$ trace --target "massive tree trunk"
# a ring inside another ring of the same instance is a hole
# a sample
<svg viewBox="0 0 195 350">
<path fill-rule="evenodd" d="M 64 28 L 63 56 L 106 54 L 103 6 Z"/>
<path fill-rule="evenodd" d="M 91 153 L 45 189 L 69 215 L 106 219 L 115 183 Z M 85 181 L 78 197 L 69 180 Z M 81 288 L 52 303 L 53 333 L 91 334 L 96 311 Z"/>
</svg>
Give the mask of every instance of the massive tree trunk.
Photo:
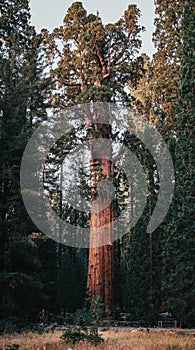
<svg viewBox="0 0 195 350">
<path fill-rule="evenodd" d="M 90 137 L 92 141 L 90 149 L 91 153 L 90 167 L 91 173 L 91 205 L 90 228 L 90 246 L 89 253 L 88 276 L 88 287 L 91 299 L 93 301 L 98 298 L 102 302 L 104 303 L 105 309 L 109 314 L 112 310 L 113 300 L 113 253 L 113 222 L 114 216 L 113 209 L 113 205 L 108 184 L 105 180 L 110 179 L 113 172 L 112 158 L 111 131 L 111 126 L 106 120 L 106 124 L 101 123 L 97 123 L 98 119 L 97 113 L 94 118 L 96 122 L 91 125 Z M 98 187 L 98 183 L 101 187 L 101 194 Z M 94 145 L 93 140 L 97 143 Z M 100 118 L 102 121 L 102 114 Z M 94 133 L 96 137 L 94 140 Z"/>
<path fill-rule="evenodd" d="M 51 74 L 55 87 L 51 99 L 61 106 L 71 106 L 78 103 L 83 104 L 83 112 L 90 140 L 103 139 L 112 140 L 111 129 L 111 123 L 105 122 L 93 115 L 92 127 L 88 124 L 89 115 L 85 115 L 85 111 L 88 107 L 86 102 L 101 102 L 105 101 L 109 102 L 119 100 L 123 101 L 126 94 L 122 86 L 132 80 L 134 84 L 142 71 L 142 60 L 138 59 L 133 63 L 134 58 L 141 46 L 139 35 L 142 28 L 137 24 L 140 13 L 139 9 L 134 5 L 129 5 L 122 18 L 117 23 L 104 26 L 99 16 L 88 15 L 81 2 L 74 2 L 68 10 L 61 27 L 55 29 L 51 36 L 47 31 L 43 30 L 44 44 L 49 62 L 57 55 L 59 59 L 57 70 L 54 64 Z M 104 302 L 107 311 L 111 311 L 112 307 L 113 291 L 112 285 L 113 275 L 113 206 L 110 202 L 110 187 L 105 185 L 103 196 L 99 201 L 99 210 L 97 210 L 98 195 L 95 190 L 99 183 L 99 168 L 103 169 L 101 175 L 107 180 L 112 174 L 112 154 L 111 145 L 107 145 L 100 155 L 95 154 L 91 147 L 91 184 L 92 189 L 91 196 L 90 239 L 89 265 L 88 272 L 88 286 L 92 300 L 98 297 Z"/>
</svg>

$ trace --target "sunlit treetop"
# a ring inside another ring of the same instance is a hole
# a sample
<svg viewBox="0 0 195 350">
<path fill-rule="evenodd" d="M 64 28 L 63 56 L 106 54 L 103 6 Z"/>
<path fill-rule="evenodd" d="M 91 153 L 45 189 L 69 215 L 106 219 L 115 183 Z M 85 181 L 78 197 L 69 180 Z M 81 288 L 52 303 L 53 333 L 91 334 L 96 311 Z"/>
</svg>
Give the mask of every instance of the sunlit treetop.
<svg viewBox="0 0 195 350">
<path fill-rule="evenodd" d="M 53 80 L 55 92 L 52 97 L 56 104 L 64 106 L 77 102 L 83 102 L 93 100 L 114 101 L 118 99 L 126 102 L 127 96 L 123 89 L 129 80 L 135 85 L 141 73 L 142 63 L 142 58 L 136 58 L 141 46 L 140 34 L 143 29 L 139 26 L 138 21 L 140 16 L 140 12 L 136 5 L 129 5 L 122 18 L 114 24 L 103 24 L 98 12 L 96 15 L 87 13 L 81 2 L 76 2 L 71 5 L 66 14 L 63 21 L 63 25 L 55 29 L 50 33 L 44 29 L 42 31 L 44 48 L 47 54 L 47 58 L 51 65 L 51 75 Z"/>
</svg>

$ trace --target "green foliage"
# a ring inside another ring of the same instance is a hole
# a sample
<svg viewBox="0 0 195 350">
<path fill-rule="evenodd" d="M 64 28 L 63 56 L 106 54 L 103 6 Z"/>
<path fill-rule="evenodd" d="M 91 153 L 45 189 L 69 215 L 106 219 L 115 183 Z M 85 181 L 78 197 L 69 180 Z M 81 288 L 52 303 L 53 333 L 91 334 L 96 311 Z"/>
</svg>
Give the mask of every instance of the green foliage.
<svg viewBox="0 0 195 350">
<path fill-rule="evenodd" d="M 92 325 L 101 325 L 103 318 L 104 320 L 107 316 L 107 314 L 104 309 L 104 303 L 102 303 L 100 298 L 98 296 L 94 301 L 90 302 L 88 308 L 86 307 L 77 310 L 74 315 L 73 322 L 78 325 L 82 326 L 83 325 L 87 326 Z"/>
<path fill-rule="evenodd" d="M 29 319 L 25 318 L 23 319 L 15 317 L 8 317 L 10 318 L 6 318 L 0 322 L 0 334 L 6 334 L 21 333 L 30 331 L 34 333 L 42 334 L 44 331 L 43 327 L 42 327 L 38 325 L 33 322 L 30 322 Z"/>
<path fill-rule="evenodd" d="M 77 327 L 72 327 L 68 329 L 65 333 L 63 333 L 61 337 L 60 337 L 64 343 L 69 344 L 73 344 L 78 343 L 82 341 L 85 341 L 91 343 L 95 345 L 99 344 L 103 342 L 103 338 L 100 338 L 102 337 L 98 335 L 98 330 L 96 326 L 87 327 L 81 326 Z"/>
<path fill-rule="evenodd" d="M 30 24 L 30 12 L 28 0 L 8 0 L 1 2 L 1 19 L 0 44 L 1 48 L 0 61 L 0 151 L 0 199 L 1 203 L 0 210 L 0 304 L 0 314 L 2 319 L 13 317 L 23 317 L 38 311 L 40 297 L 42 290 L 42 284 L 38 276 L 40 269 L 40 263 L 36 244 L 28 236 L 35 228 L 28 216 L 23 204 L 20 189 L 20 164 L 26 144 L 37 124 L 46 117 L 44 98 L 44 80 L 41 72 L 42 66 L 39 57 L 39 49 L 40 37 L 36 35 L 34 28 Z M 31 307 L 28 303 L 31 298 Z"/>
<path fill-rule="evenodd" d="M 138 19 L 141 13 L 135 5 L 129 5 L 122 18 L 116 24 L 111 24 L 103 25 L 101 18 L 92 14 L 88 15 L 81 2 L 77 2 L 72 4 L 68 10 L 61 27 L 54 30 L 51 34 L 46 30 L 42 31 L 44 47 L 49 61 L 52 67 L 54 62 L 54 57 L 58 58 L 58 67 L 51 69 L 51 74 L 54 84 L 54 93 L 52 96 L 52 101 L 56 100 L 55 106 L 63 107 L 70 104 L 93 101 L 113 101 L 120 99 L 127 102 L 127 96 L 123 88 L 129 79 L 135 85 L 142 70 L 142 58 L 135 59 L 136 54 L 138 53 L 141 46 L 140 33 L 142 29 L 138 24 Z"/>
<path fill-rule="evenodd" d="M 92 322 L 92 313 L 91 309 L 85 308 L 77 310 L 74 314 L 73 321 L 74 324 L 81 326 L 89 326 Z"/>
<path fill-rule="evenodd" d="M 175 194 L 173 201 L 171 225 L 165 243 L 164 255 L 163 259 L 165 268 L 164 273 L 163 292 L 167 292 L 167 303 L 169 308 L 176 317 L 181 326 L 193 326 L 194 322 L 194 305 L 192 301 L 195 292 L 193 275 L 194 267 L 193 259 L 194 253 L 194 210 L 193 206 L 194 190 L 194 170 L 192 165 L 194 157 L 192 146 L 194 137 L 193 132 L 195 105 L 195 98 L 193 93 L 195 86 L 195 76 L 194 59 L 195 41 L 193 33 L 195 32 L 195 16 L 192 8 L 187 1 L 184 10 L 182 25 L 183 23 L 182 36 L 183 41 L 182 48 L 181 75 L 179 95 L 179 107 L 177 113 L 177 120 L 175 124 L 176 127 L 177 139 L 175 143 L 175 173 L 176 177 Z"/>
<path fill-rule="evenodd" d="M 157 49 L 156 53 L 154 55 L 151 66 L 151 80 L 150 84 L 152 105 L 152 113 L 153 119 L 160 125 L 163 136 L 167 138 L 174 130 L 174 122 L 178 105 L 178 92 L 180 76 L 181 46 L 181 36 L 182 16 L 184 4 L 184 0 L 174 0 L 170 2 L 169 7 L 166 0 L 156 0 L 156 6 L 155 31 L 153 37 L 154 44 Z"/>
<path fill-rule="evenodd" d="M 97 325 L 101 324 L 102 320 L 106 318 L 108 316 L 105 310 L 105 307 L 103 302 L 102 302 L 100 297 L 96 297 L 90 304 L 91 313 L 92 323 Z"/>
<path fill-rule="evenodd" d="M 124 91 L 125 84 L 129 85 L 133 105 L 150 120 L 154 122 L 169 145 L 174 160 L 176 180 L 173 204 L 165 221 L 151 236 L 146 233 L 147 222 L 157 200 L 159 189 L 157 170 L 153 161 L 144 146 L 131 134 L 125 136 L 124 143 L 138 158 L 147 174 L 149 193 L 147 204 L 143 216 L 133 230 L 115 244 L 115 301 L 119 306 L 116 316 L 120 317 L 120 311 L 129 311 L 132 321 L 144 317 L 150 320 L 160 312 L 171 311 L 181 326 L 194 326 L 194 308 L 192 301 L 195 293 L 193 275 L 193 203 L 194 191 L 193 149 L 195 104 L 194 95 L 195 74 L 194 70 L 195 32 L 194 6 L 192 1 L 173 0 L 167 7 L 167 1 L 155 0 L 156 12 L 154 40 L 157 51 L 152 60 L 145 55 L 135 58 L 141 44 L 139 36 L 141 29 L 138 24 L 140 13 L 135 5 L 130 5 L 122 18 L 114 24 L 104 25 L 99 15 L 87 14 L 81 2 L 74 2 L 68 10 L 61 27 L 55 29 L 51 34 L 45 29 L 39 36 L 30 24 L 29 2 L 25 0 L 5 0 L 1 2 L 0 57 L 0 201 L 0 315 L 2 320 L 0 332 L 18 332 L 32 327 L 34 331 L 41 332 L 40 328 L 34 328 L 32 323 L 42 308 L 57 314 L 63 310 L 72 312 L 81 307 L 84 298 L 87 272 L 87 250 L 61 246 L 41 234 L 31 234 L 37 230 L 30 220 L 23 205 L 19 187 L 21 158 L 27 142 L 39 123 L 46 118 L 47 83 L 43 76 L 43 66 L 40 60 L 40 42 L 46 54 L 45 58 L 52 67 L 51 72 L 52 85 L 50 98 L 55 108 L 61 109 L 72 104 L 93 101 L 122 101 L 129 104 L 131 99 Z M 66 342 L 88 341 L 95 343 L 100 342 L 96 327 L 106 316 L 100 299 L 96 299 L 89 307 L 77 311 L 74 316 L 75 327 L 68 329 L 62 339 Z M 89 216 L 83 216 L 71 207 L 63 206 L 57 177 L 47 173 L 46 180 L 51 201 L 58 215 L 69 222 L 86 227 L 89 223 Z M 60 139 L 52 149 L 51 156 L 46 165 L 54 165 L 58 172 L 64 159 L 64 153 L 83 141 L 75 130 Z M 121 173 L 116 184 L 118 197 L 115 203 L 115 216 L 119 215 L 126 205 L 124 191 L 129 191 L 126 176 Z M 83 171 L 79 177 L 81 193 L 89 197 L 89 189 L 86 185 L 87 175 Z M 92 129 L 93 137 L 99 137 Z M 17 350 L 16 345 L 8 350 Z M 95 325 L 94 329 L 85 327 Z M 56 68 L 56 56 L 59 60 Z"/>
</svg>

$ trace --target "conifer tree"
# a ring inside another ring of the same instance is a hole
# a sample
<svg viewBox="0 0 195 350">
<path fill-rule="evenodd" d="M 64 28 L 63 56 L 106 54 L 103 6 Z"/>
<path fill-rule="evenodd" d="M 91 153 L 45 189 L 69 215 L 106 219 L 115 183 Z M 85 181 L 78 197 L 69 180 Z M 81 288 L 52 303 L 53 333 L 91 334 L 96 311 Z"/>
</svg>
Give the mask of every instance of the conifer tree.
<svg viewBox="0 0 195 350">
<path fill-rule="evenodd" d="M 181 326 L 194 326 L 194 305 L 192 301 L 194 293 L 194 283 L 193 279 L 194 269 L 193 259 L 194 255 L 194 217 L 193 206 L 194 190 L 193 145 L 194 133 L 193 129 L 195 109 L 195 71 L 194 62 L 195 40 L 195 17 L 193 4 L 192 6 L 187 0 L 185 4 L 182 23 L 182 48 L 181 71 L 181 76 L 179 94 L 179 105 L 176 122 L 176 126 L 177 138 L 175 144 L 175 165 L 176 181 L 174 201 L 172 212 L 172 218 L 164 253 L 164 278 L 163 291 L 167 293 L 167 303 L 168 307 L 176 317 Z"/>
<path fill-rule="evenodd" d="M 160 1 L 156 0 L 155 3 L 156 8 L 155 29 L 153 40 L 156 48 L 156 52 L 151 60 L 144 54 L 144 63 L 145 73 L 140 80 L 137 86 L 134 89 L 129 83 L 129 88 L 133 96 L 133 103 L 136 109 L 140 111 L 147 118 L 154 123 L 167 143 L 173 158 L 175 157 L 173 148 L 175 143 L 176 123 L 176 117 L 179 100 L 178 92 L 180 81 L 181 57 L 181 44 L 182 40 L 181 35 L 182 22 L 181 21 L 184 4 L 184 2 L 179 0 L 174 0 L 167 5 L 167 1 Z M 166 306 L 167 297 L 161 289 L 162 279 L 166 276 L 166 272 L 163 267 L 164 248 L 167 234 L 170 230 L 171 222 L 174 220 L 175 212 L 172 205 L 169 212 L 161 226 L 152 234 L 148 238 L 148 249 L 144 251 L 146 262 L 146 266 L 150 266 L 150 276 L 148 275 L 148 288 L 146 284 L 145 292 L 150 308 L 147 304 L 148 312 L 152 317 L 165 310 Z M 155 204 L 158 191 L 158 184 L 154 185 L 154 181 L 156 170 L 155 166 L 148 157 L 147 152 L 142 152 L 142 163 L 146 164 L 147 172 L 147 179 L 150 184 L 152 192 L 148 198 L 147 209 L 152 208 Z M 140 228 L 140 240 L 146 228 L 142 219 L 143 227 Z M 134 259 L 134 253 L 132 249 L 128 259 Z M 148 272 L 139 270 L 144 279 Z M 138 292 L 134 293 L 132 283 L 130 282 L 132 294 L 136 296 Z M 135 234 L 138 228 L 139 227 L 135 227 Z M 136 239 L 133 243 L 135 247 Z M 138 262 L 133 262 L 136 266 Z M 138 287 L 138 291 L 142 292 Z"/>
<path fill-rule="evenodd" d="M 173 0 L 168 4 L 166 0 L 155 0 L 156 12 L 156 17 L 154 23 L 156 27 L 154 32 L 153 39 L 157 51 L 154 55 L 151 67 L 152 73 L 150 86 L 151 88 L 151 101 L 153 120 L 161 126 L 164 124 L 164 134 L 163 136 L 167 138 L 174 129 L 174 118 L 178 103 L 178 91 L 180 75 L 181 45 L 181 28 L 182 24 L 181 21 L 184 3 L 183 0 Z M 166 131 L 165 129 L 166 124 Z"/>
<path fill-rule="evenodd" d="M 42 31 L 45 45 L 45 49 L 50 59 L 58 57 L 58 66 L 50 71 L 53 78 L 55 92 L 52 95 L 52 100 L 55 101 L 54 105 L 61 108 L 78 103 L 91 102 L 114 102 L 119 100 L 124 103 L 128 101 L 127 95 L 124 90 L 125 85 L 129 79 L 135 85 L 139 76 L 142 65 L 142 59 L 135 57 L 141 45 L 139 34 L 141 29 L 137 22 L 140 13 L 135 5 L 129 5 L 122 18 L 116 24 L 111 24 L 103 25 L 98 13 L 97 15 L 89 14 L 88 16 L 81 2 L 74 2 L 68 10 L 62 26 L 55 29 L 51 35 L 45 30 Z M 112 241 L 113 229 L 112 224 L 114 212 L 112 204 L 99 213 L 91 214 L 90 221 L 91 234 L 90 243 L 88 274 L 88 286 L 92 301 L 99 297 L 104 304 L 107 311 L 111 311 L 113 302 L 113 246 Z M 97 187 L 98 169 L 101 169 L 104 178 L 109 178 L 112 174 L 112 167 L 111 163 L 108 159 L 112 158 L 112 152 L 111 148 L 105 149 L 105 153 L 98 161 L 92 151 L 90 164 L 91 172 L 91 176 L 95 182 L 95 187 Z M 94 111 L 93 119 L 94 123 L 90 124 L 86 119 L 86 127 L 89 138 L 93 139 L 95 134 L 97 138 L 106 138 L 112 140 L 112 129 L 111 124 L 103 124 L 97 123 L 99 111 Z M 107 243 L 103 246 L 99 247 L 93 247 L 93 241 L 98 239 L 97 235 L 93 237 L 92 231 L 104 230 L 102 228 L 105 224 L 109 224 L 110 228 L 103 236 L 108 237 Z M 95 193 L 91 192 L 92 199 L 94 199 Z M 57 45 L 61 39 L 62 46 Z"/>
<path fill-rule="evenodd" d="M 35 228 L 27 214 L 22 201 L 20 190 L 20 165 L 23 153 L 27 142 L 35 127 L 36 123 L 46 117 L 44 106 L 43 86 L 40 71 L 38 46 L 41 38 L 36 35 L 34 28 L 30 24 L 30 13 L 28 1 L 22 0 L 6 0 L 1 2 L 1 20 L 0 43 L 1 48 L 0 61 L 1 78 L 0 87 L 1 96 L 0 101 L 0 189 L 1 203 L 0 212 L 1 272 L 1 283 L 3 287 L 1 290 L 1 314 L 3 318 L 17 313 L 23 309 L 17 306 L 23 302 L 27 304 L 26 311 L 24 306 L 24 313 L 28 311 L 29 304 L 25 296 L 23 300 L 21 295 L 28 295 L 31 289 L 40 288 L 41 294 L 41 282 L 36 280 L 35 276 L 40 267 L 39 264 L 36 246 L 28 236 Z M 32 257 L 31 262 L 28 260 Z M 33 300 L 32 309 L 34 304 Z"/>
</svg>

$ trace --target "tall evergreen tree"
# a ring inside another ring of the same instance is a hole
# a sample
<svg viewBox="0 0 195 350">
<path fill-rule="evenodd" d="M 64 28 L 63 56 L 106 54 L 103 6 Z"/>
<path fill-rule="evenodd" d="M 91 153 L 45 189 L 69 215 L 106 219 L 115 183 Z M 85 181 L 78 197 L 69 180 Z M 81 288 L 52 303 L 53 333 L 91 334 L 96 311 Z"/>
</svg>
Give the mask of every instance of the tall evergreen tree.
<svg viewBox="0 0 195 350">
<path fill-rule="evenodd" d="M 1 152 L 0 163 L 0 194 L 1 198 L 0 215 L 0 234 L 1 250 L 0 254 L 1 264 L 1 300 L 1 316 L 6 317 L 14 314 L 16 315 L 24 308 L 24 313 L 27 313 L 29 309 L 33 312 L 33 307 L 37 302 L 39 297 L 36 291 L 41 290 L 41 281 L 37 280 L 37 272 L 40 268 L 36 246 L 28 236 L 31 232 L 35 229 L 27 214 L 23 204 L 20 192 L 20 165 L 25 146 L 35 127 L 36 122 L 41 120 L 46 117 L 44 106 L 43 85 L 41 81 L 38 46 L 40 39 L 36 34 L 34 29 L 30 24 L 30 13 L 28 1 L 20 0 L 15 1 L 11 0 L 6 0 L 1 3 L 1 20 L 0 43 L 1 48 L 0 61 L 1 78 L 0 85 L 1 96 L 0 99 L 0 148 Z M 35 297 L 31 307 L 29 304 L 28 299 L 31 288 L 33 288 Z M 26 307 L 21 303 L 25 303 Z"/>
<path fill-rule="evenodd" d="M 157 200 L 159 189 L 159 184 L 156 164 L 152 156 L 145 145 L 133 135 L 127 135 L 125 141 L 126 146 L 130 148 L 132 152 L 136 155 L 145 171 L 148 186 L 147 201 L 142 217 L 133 229 L 132 229 L 128 239 L 122 246 L 122 256 L 121 260 L 125 278 L 124 294 L 123 292 L 124 299 L 123 301 L 126 309 L 130 312 L 132 319 L 145 317 L 152 325 L 155 317 L 159 313 L 160 295 L 159 295 L 161 271 L 160 262 L 159 258 L 161 253 L 160 247 L 161 243 L 160 239 L 159 228 L 154 233 L 148 233 L 147 228 L 148 222 Z M 135 184 L 133 184 L 133 191 L 137 190 Z"/>
<path fill-rule="evenodd" d="M 177 161 L 178 155 L 181 155 L 181 151 L 178 151 L 178 142 L 175 150 L 175 146 L 178 133 L 178 107 L 181 102 L 181 98 L 179 95 L 180 77 L 182 73 L 181 65 L 183 61 L 182 44 L 183 40 L 182 35 L 182 28 L 184 24 L 182 21 L 184 5 L 184 1 L 172 1 L 167 7 L 167 1 L 159 1 L 155 1 L 156 11 L 154 41 L 157 50 L 151 62 L 147 57 L 144 57 L 145 63 L 145 74 L 140 81 L 137 87 L 133 89 L 130 84 L 130 89 L 134 97 L 134 101 L 135 107 L 141 111 L 150 121 L 154 122 L 161 134 L 167 142 L 169 148 L 175 165 L 181 163 Z M 168 309 L 172 309 L 173 304 L 170 302 L 170 285 L 167 281 L 171 267 L 174 263 L 173 246 L 172 237 L 178 214 L 176 209 L 178 206 L 174 200 L 164 222 L 161 225 L 152 235 L 150 242 L 150 259 L 150 266 L 152 266 L 150 280 L 152 281 L 153 297 L 152 304 L 154 308 L 154 314 L 162 312 Z M 155 176 L 155 168 L 150 167 L 148 179 L 151 183 Z M 148 203 L 151 207 L 155 202 L 155 196 L 150 196 L 150 203 Z M 142 161 L 147 163 L 147 154 L 144 154 Z M 174 285 L 172 288 L 172 295 L 175 295 L 176 291 Z M 154 190 L 157 194 L 158 189 Z M 176 191 L 179 191 L 177 186 Z"/>
<path fill-rule="evenodd" d="M 163 136 L 167 138 L 174 129 L 174 119 L 178 104 L 178 93 L 180 74 L 181 48 L 181 29 L 182 23 L 181 21 L 184 4 L 183 0 L 173 0 L 168 4 L 166 0 L 155 0 L 156 11 L 155 26 L 156 26 L 153 38 L 154 43 L 157 50 L 154 55 L 151 68 L 152 70 L 151 85 L 150 83 L 152 100 L 151 102 L 153 119 L 159 126 L 164 125 Z M 166 130 L 164 129 L 166 124 Z"/>
<path fill-rule="evenodd" d="M 163 289 L 167 294 L 167 304 L 169 308 L 177 318 L 181 326 L 194 326 L 194 311 L 193 296 L 195 291 L 193 278 L 194 270 L 194 237 L 194 218 L 193 205 L 194 191 L 193 144 L 194 134 L 193 130 L 195 109 L 195 71 L 194 62 L 195 40 L 195 21 L 194 6 L 187 1 L 185 3 L 182 24 L 182 47 L 181 76 L 179 94 L 179 106 L 176 123 L 176 128 L 175 163 L 176 182 L 174 202 L 174 207 L 172 211 L 172 222 L 166 241 L 166 248 L 164 252 L 164 265 L 165 269 L 164 274 L 165 278 L 164 282 Z"/>
<path fill-rule="evenodd" d="M 117 23 L 113 24 L 103 25 L 99 15 L 88 15 L 80 2 L 76 2 L 71 5 L 64 19 L 63 25 L 59 29 L 55 29 L 51 35 L 44 29 L 43 34 L 48 55 L 54 57 L 56 53 L 58 57 L 58 66 L 50 72 L 54 79 L 54 87 L 58 91 L 51 96 L 56 104 L 61 107 L 77 103 L 88 102 L 92 101 L 97 102 L 108 102 L 120 100 L 124 102 L 128 100 L 124 88 L 129 79 L 135 84 L 139 76 L 139 73 L 142 66 L 142 59 L 139 58 L 135 60 L 135 56 L 138 52 L 141 45 L 139 34 L 141 29 L 137 22 L 140 13 L 135 5 L 130 5 L 122 18 Z M 112 288 L 113 280 L 113 229 L 112 225 L 113 217 L 113 207 L 112 204 L 97 214 L 92 212 L 90 218 L 90 226 L 91 230 L 88 275 L 88 286 L 92 301 L 98 296 L 104 302 L 107 312 L 112 309 L 113 297 L 112 299 L 113 292 Z M 112 174 L 112 166 L 109 160 L 113 157 L 111 147 L 103 151 L 106 152 L 97 159 L 91 148 L 91 159 L 90 163 L 91 173 L 91 185 L 93 183 L 91 194 L 92 202 L 91 200 L 92 207 L 96 196 L 96 191 L 94 191 L 98 184 L 98 169 L 101 169 L 101 176 L 108 179 Z M 94 139 L 94 135 L 99 138 L 106 138 L 112 140 L 112 129 L 111 124 L 100 124 L 98 121 L 100 110 L 94 110 L 93 119 L 93 123 L 90 123 L 85 119 L 88 138 Z M 108 237 L 107 243 L 100 247 L 94 247 L 93 244 L 98 241 L 98 229 L 102 236 Z M 102 231 L 105 224 L 110 225 L 110 229 L 107 229 L 103 236 Z M 60 39 L 62 42 L 62 46 L 56 46 Z M 108 117 L 104 111 L 106 120 Z"/>
</svg>

